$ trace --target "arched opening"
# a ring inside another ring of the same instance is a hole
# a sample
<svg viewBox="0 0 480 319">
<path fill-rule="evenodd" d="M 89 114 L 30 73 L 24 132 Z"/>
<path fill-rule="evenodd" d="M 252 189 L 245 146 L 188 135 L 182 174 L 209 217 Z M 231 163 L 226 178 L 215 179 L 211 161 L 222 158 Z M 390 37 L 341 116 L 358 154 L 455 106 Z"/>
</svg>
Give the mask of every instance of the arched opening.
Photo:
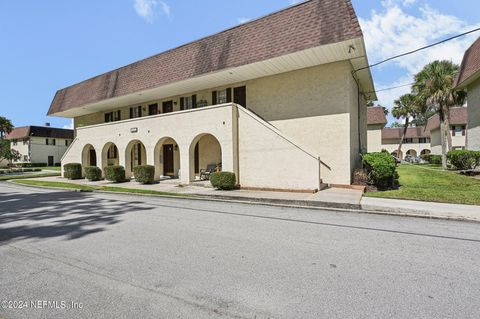
<svg viewBox="0 0 480 319">
<path fill-rule="evenodd" d="M 397 151 L 394 151 L 390 154 L 393 156 L 399 159 L 402 159 L 403 157 L 403 152 L 400 151 L 399 155 L 397 155 Z"/>
<path fill-rule="evenodd" d="M 146 165 L 146 149 L 144 145 L 141 141 L 137 140 L 133 140 L 127 145 L 125 153 L 125 167 L 126 177 L 128 178 L 132 177 L 134 168 L 140 165 Z"/>
<path fill-rule="evenodd" d="M 154 150 L 155 174 L 155 179 L 174 178 L 178 178 L 180 174 L 180 150 L 177 142 L 172 138 L 168 137 L 164 137 L 158 141 L 156 145 Z"/>
<path fill-rule="evenodd" d="M 425 150 L 422 150 L 420 154 L 423 155 L 428 155 L 432 152 L 428 149 L 423 149 Z"/>
<path fill-rule="evenodd" d="M 208 179 L 210 173 L 214 171 L 221 171 L 222 167 L 222 153 L 221 146 L 217 138 L 210 134 L 201 134 L 192 141 L 189 152 L 190 164 L 190 179 L 191 181 Z"/>
<path fill-rule="evenodd" d="M 97 160 L 96 151 L 94 147 L 90 144 L 88 144 L 84 146 L 82 153 L 82 165 L 83 167 L 90 166 L 97 166 Z"/>
<path fill-rule="evenodd" d="M 413 158 L 417 157 L 417 152 L 415 150 L 411 149 L 407 151 L 406 156 L 407 157 L 413 157 Z"/>
<path fill-rule="evenodd" d="M 102 150 L 102 171 L 104 167 L 110 166 L 119 165 L 119 152 L 117 147 L 114 143 L 110 142 L 106 144 L 105 144 Z"/>
</svg>

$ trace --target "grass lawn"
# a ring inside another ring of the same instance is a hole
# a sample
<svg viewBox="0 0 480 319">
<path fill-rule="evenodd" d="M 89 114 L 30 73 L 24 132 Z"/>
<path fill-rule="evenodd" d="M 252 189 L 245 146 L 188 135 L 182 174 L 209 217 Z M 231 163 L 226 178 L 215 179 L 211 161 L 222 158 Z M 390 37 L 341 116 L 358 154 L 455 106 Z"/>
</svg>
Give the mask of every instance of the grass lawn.
<svg viewBox="0 0 480 319">
<path fill-rule="evenodd" d="M 39 167 L 40 169 L 45 170 L 57 171 L 61 171 L 61 167 L 59 166 L 53 166 L 49 167 Z"/>
<path fill-rule="evenodd" d="M 450 203 L 480 205 L 480 181 L 471 177 L 465 176 L 449 171 L 443 171 L 439 165 L 415 165 L 403 164 L 398 167 L 398 171 L 400 178 L 400 189 L 381 192 L 369 192 L 364 195 L 370 197 L 401 199 Z"/>
<path fill-rule="evenodd" d="M 25 179 L 34 178 L 45 177 L 60 176 L 60 173 L 55 173 L 51 172 L 53 173 L 40 173 L 36 174 L 34 173 L 30 174 L 10 175 L 0 175 L 0 181 L 14 180 L 19 179 Z"/>
<path fill-rule="evenodd" d="M 166 192 L 157 191 L 151 190 L 135 189 L 118 187 L 110 186 L 94 186 L 75 184 L 62 182 L 40 181 L 24 179 L 15 181 L 16 183 L 25 185 L 50 187 L 59 188 L 74 189 L 84 191 L 93 191 L 97 190 L 102 191 L 106 191 L 124 193 L 144 194 L 153 195 L 169 196 L 184 197 L 192 197 L 192 195 L 186 194 Z"/>
</svg>

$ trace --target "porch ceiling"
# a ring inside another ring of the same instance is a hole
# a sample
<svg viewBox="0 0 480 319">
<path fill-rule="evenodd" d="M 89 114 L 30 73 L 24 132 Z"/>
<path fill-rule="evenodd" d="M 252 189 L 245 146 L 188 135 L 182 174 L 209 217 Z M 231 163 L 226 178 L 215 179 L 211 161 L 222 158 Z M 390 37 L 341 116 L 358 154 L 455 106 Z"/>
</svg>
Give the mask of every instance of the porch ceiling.
<svg viewBox="0 0 480 319">
<path fill-rule="evenodd" d="M 357 69 L 368 66 L 363 38 L 358 38 L 350 40 L 316 47 L 267 60 L 219 71 L 139 92 L 109 99 L 60 112 L 53 114 L 54 116 L 70 118 L 98 112 L 111 110 L 118 107 L 122 107 L 180 95 L 203 90 L 250 80 L 323 64 L 348 60 L 352 63 L 353 68 Z M 369 68 L 356 73 L 362 92 L 374 92 L 374 87 Z M 371 93 L 369 99 L 376 100 L 376 93 Z"/>
</svg>

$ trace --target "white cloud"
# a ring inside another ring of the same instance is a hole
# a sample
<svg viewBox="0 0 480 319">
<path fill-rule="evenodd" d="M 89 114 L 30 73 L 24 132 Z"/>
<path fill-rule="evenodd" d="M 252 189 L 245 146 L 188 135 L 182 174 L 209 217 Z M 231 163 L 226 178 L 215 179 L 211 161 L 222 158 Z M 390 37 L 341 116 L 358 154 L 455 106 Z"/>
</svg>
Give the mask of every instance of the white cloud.
<svg viewBox="0 0 480 319">
<path fill-rule="evenodd" d="M 142 18 L 148 23 L 153 23 L 157 15 L 157 7 L 160 6 L 160 12 L 168 18 L 171 19 L 171 8 L 166 2 L 159 0 L 134 0 L 134 8 L 137 14 Z"/>
<path fill-rule="evenodd" d="M 403 10 L 402 5 L 412 5 L 416 0 L 387 0 L 382 2 L 383 8 L 381 12 L 372 11 L 371 17 L 367 19 L 359 18 L 364 35 L 369 59 L 371 64 L 402 53 L 408 52 L 480 26 L 480 25 L 469 25 L 457 17 L 439 12 L 428 5 L 419 6 L 415 15 L 409 14 Z M 414 74 L 418 72 L 427 64 L 435 60 L 442 59 L 450 60 L 459 64 L 465 51 L 477 38 L 479 34 L 471 34 L 425 50 L 386 63 L 376 67 L 377 72 L 388 72 L 392 65 L 403 70 L 403 74 L 392 83 L 376 83 L 377 90 L 387 87 L 392 87 L 412 82 Z M 379 103 L 391 109 L 394 100 L 403 94 L 409 92 L 409 87 L 378 93 Z"/>
<path fill-rule="evenodd" d="M 64 125 L 63 128 L 66 129 L 72 129 L 74 128 L 73 119 L 72 119 L 70 123 L 71 124 Z"/>
<path fill-rule="evenodd" d="M 252 20 L 251 18 L 239 17 L 241 18 L 237 18 L 238 23 L 242 24 L 248 22 Z"/>
</svg>

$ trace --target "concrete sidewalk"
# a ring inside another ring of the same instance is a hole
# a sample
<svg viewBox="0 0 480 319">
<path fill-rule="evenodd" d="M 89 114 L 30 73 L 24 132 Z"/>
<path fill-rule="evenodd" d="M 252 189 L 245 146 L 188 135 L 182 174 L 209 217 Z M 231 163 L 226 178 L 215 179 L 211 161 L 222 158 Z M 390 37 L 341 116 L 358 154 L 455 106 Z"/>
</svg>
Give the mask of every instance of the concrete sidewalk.
<svg viewBox="0 0 480 319">
<path fill-rule="evenodd" d="M 362 191 L 349 189 L 335 188 L 330 188 L 314 194 L 308 193 L 300 193 L 244 190 L 222 191 L 213 189 L 208 182 L 198 182 L 188 185 L 179 185 L 177 180 L 165 180 L 153 185 L 142 185 L 133 181 L 117 184 L 106 181 L 91 182 L 86 180 L 68 180 L 61 177 L 44 177 L 33 179 L 40 181 L 58 182 L 94 186 L 110 186 L 122 188 L 148 190 L 161 192 L 191 195 L 205 199 L 228 200 L 276 205 L 305 207 L 328 208 L 352 210 L 360 212 L 421 217 L 476 221 L 480 223 L 480 206 L 426 202 L 364 197 Z"/>
</svg>

